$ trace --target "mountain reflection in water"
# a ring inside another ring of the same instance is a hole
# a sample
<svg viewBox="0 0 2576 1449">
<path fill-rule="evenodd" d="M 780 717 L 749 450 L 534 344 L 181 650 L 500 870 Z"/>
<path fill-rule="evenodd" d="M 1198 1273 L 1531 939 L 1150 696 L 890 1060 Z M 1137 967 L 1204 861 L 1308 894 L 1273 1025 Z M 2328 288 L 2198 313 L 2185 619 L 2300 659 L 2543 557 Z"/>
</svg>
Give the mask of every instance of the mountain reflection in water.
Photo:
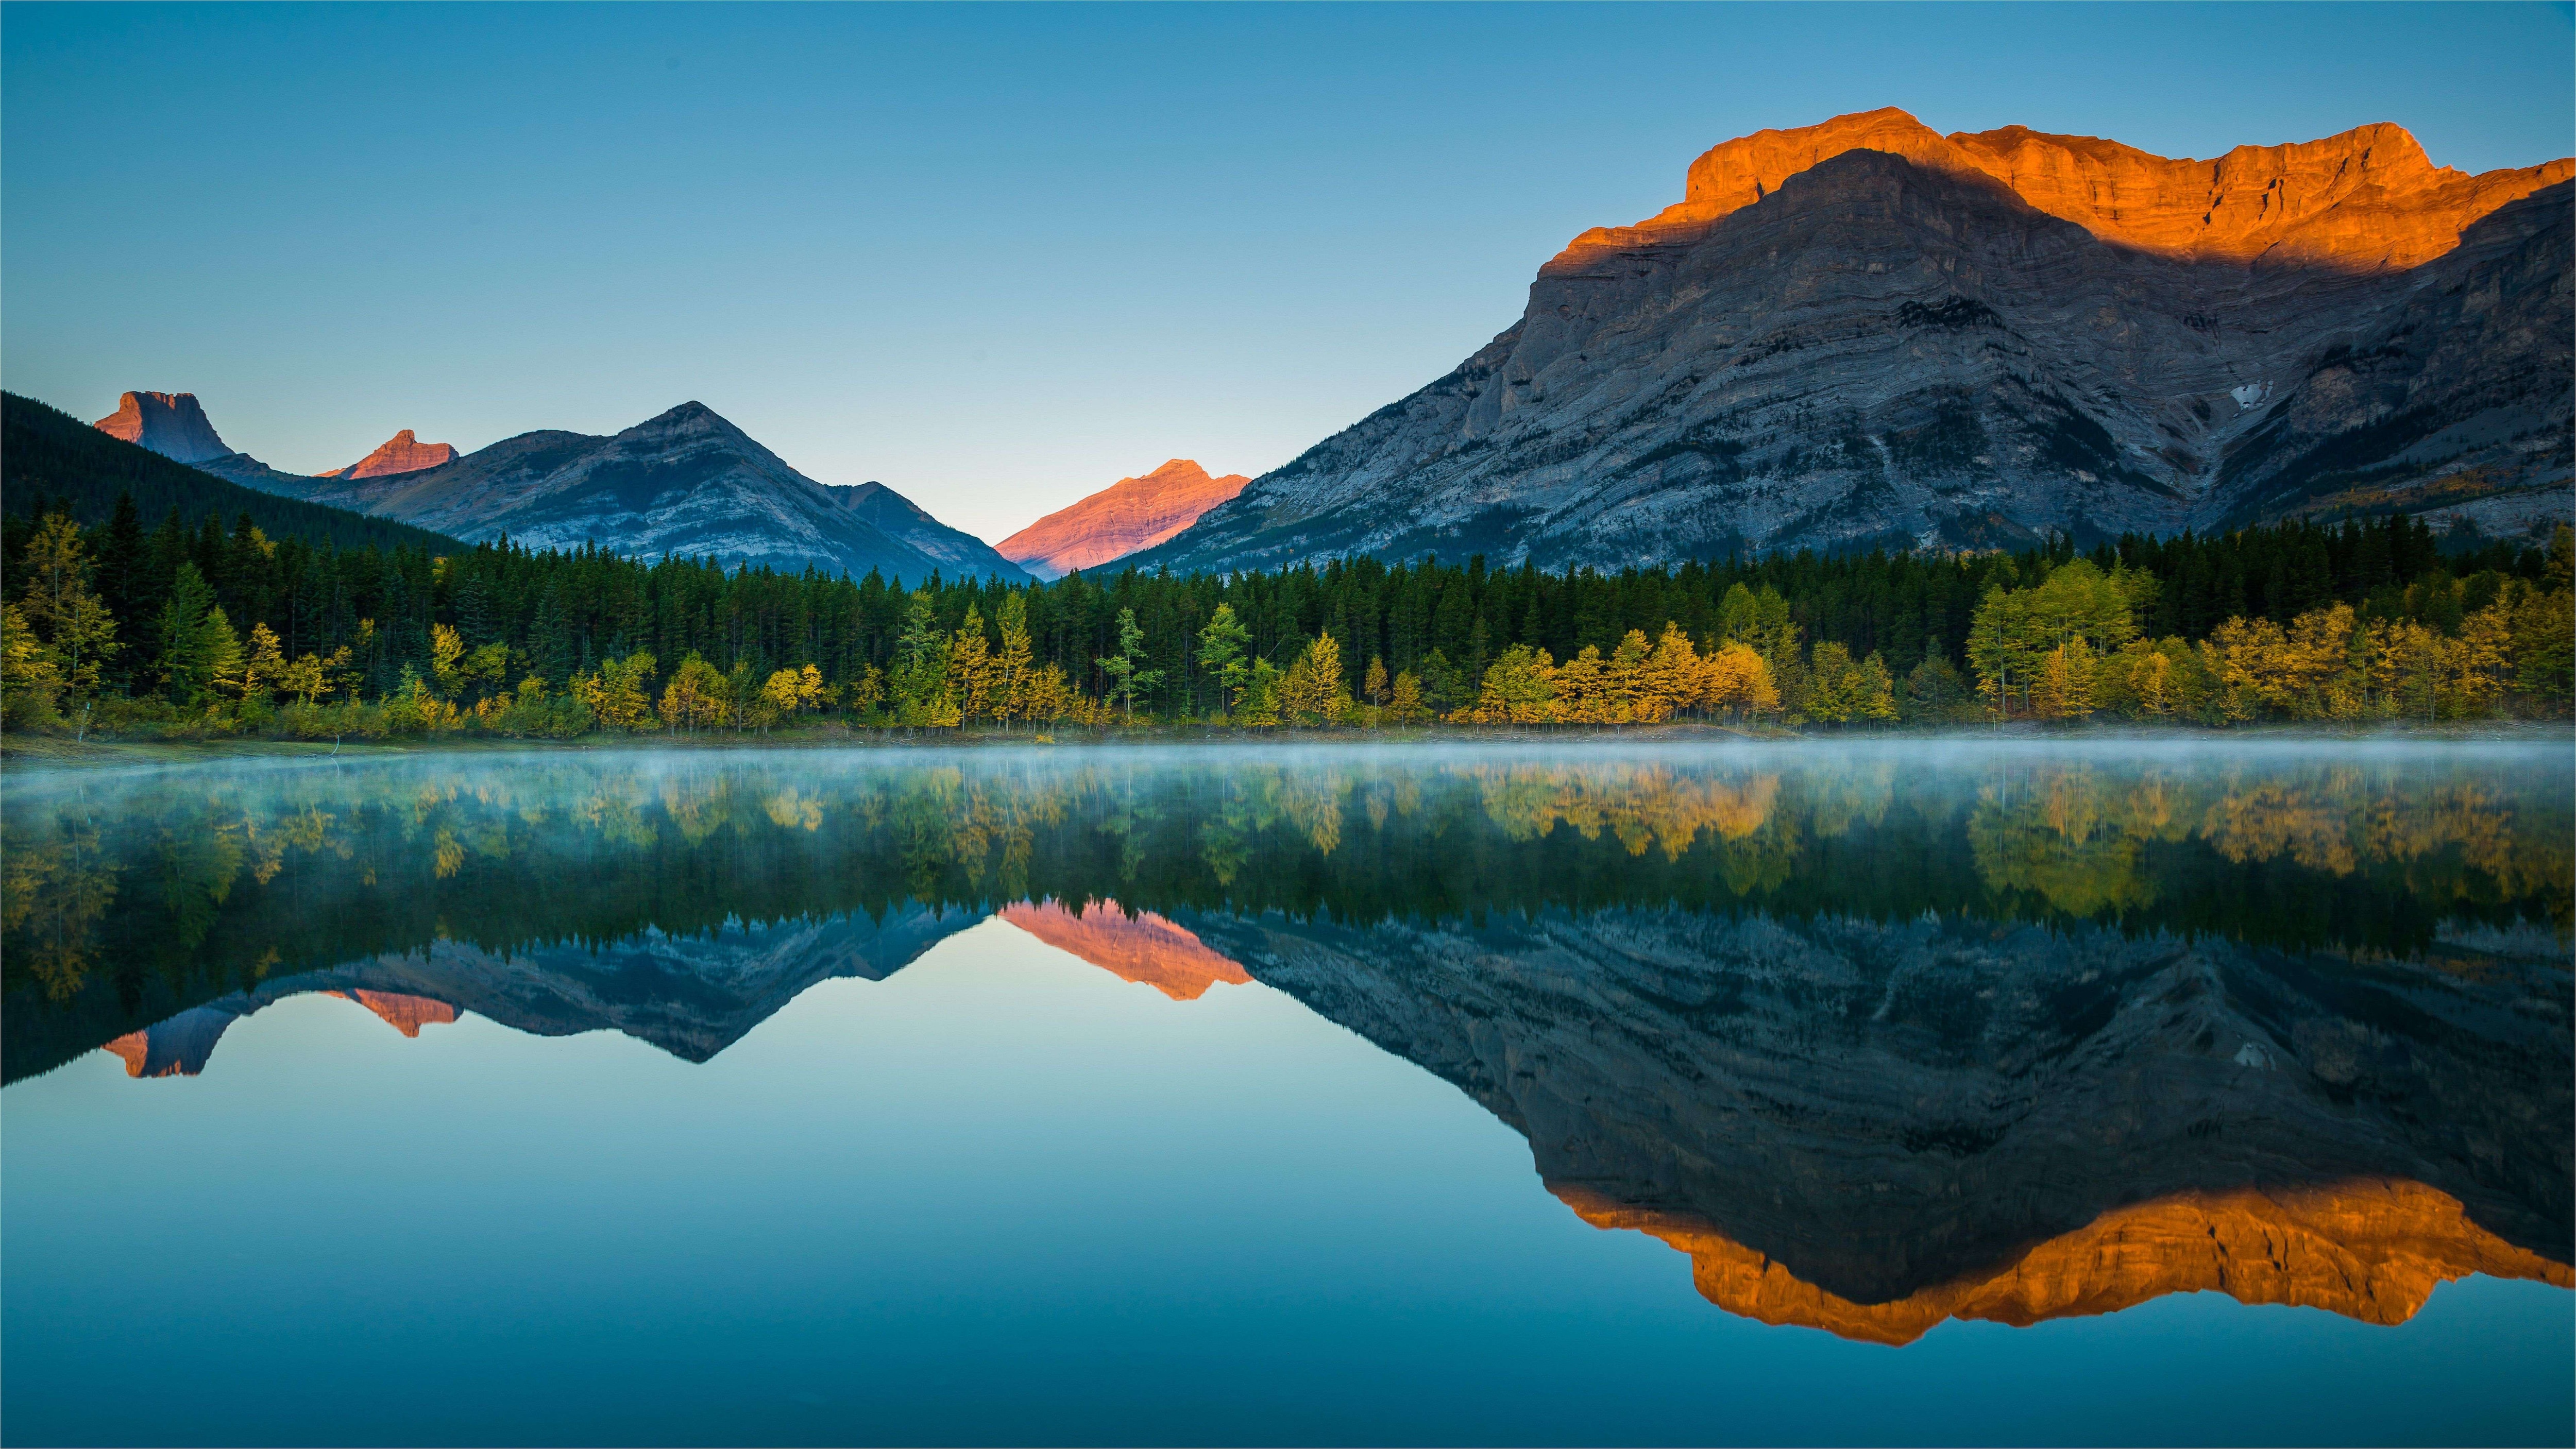
<svg viewBox="0 0 2576 1449">
<path fill-rule="evenodd" d="M 2571 1286 L 2571 920 L 2576 834 L 2567 751 L 2502 747 L 2150 750 L 1902 747 L 1721 751 L 1035 752 L 508 758 L 13 780 L 6 808 L 6 1072 L 13 1081 L 105 1046 L 137 1077 L 203 1072 L 228 1025 L 290 995 L 338 993 L 410 1035 L 466 1012 L 549 1037 L 609 1028 L 705 1062 L 821 980 L 886 977 L 990 915 L 1177 1003 L 1257 981 L 1455 1085 L 1526 1138 L 1544 1186 L 1593 1225 L 1651 1233 L 1689 1256 L 1700 1293 L 1734 1314 L 1900 1344 L 1953 1317 L 2025 1325 L 2199 1289 L 2401 1323 L 2443 1282 L 2475 1272 Z"/>
</svg>

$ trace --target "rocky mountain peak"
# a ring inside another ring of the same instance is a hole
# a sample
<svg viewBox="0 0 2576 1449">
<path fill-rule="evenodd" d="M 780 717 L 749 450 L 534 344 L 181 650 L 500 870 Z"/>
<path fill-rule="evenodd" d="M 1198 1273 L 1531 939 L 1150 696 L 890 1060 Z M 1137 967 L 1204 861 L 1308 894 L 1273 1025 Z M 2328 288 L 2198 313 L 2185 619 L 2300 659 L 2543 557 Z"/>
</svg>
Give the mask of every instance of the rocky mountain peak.
<svg viewBox="0 0 2576 1449">
<path fill-rule="evenodd" d="M 228 455 L 233 451 L 220 439 L 193 394 L 129 391 L 122 393 L 117 412 L 94 423 L 99 430 L 182 463 L 195 463 Z"/>
<path fill-rule="evenodd" d="M 421 444 L 412 429 L 403 429 L 359 462 L 317 477 L 359 479 L 408 473 L 445 465 L 458 455 L 453 445 L 443 443 Z"/>
<path fill-rule="evenodd" d="M 627 431 L 638 434 L 648 430 L 672 431 L 715 429 L 739 432 L 729 421 L 701 402 L 691 400 L 675 406 Z"/>
<path fill-rule="evenodd" d="M 2402 128 L 2379 124 L 2296 145 L 2240 146 L 2213 160 L 2171 160 L 2112 141 L 2016 128 L 1941 136 L 1900 110 L 1881 110 L 1728 140 L 1691 163 L 1684 200 L 1635 226 L 1588 230 L 1538 272 L 1521 317 L 1446 375 L 1308 450 L 1129 562 L 1148 569 L 1266 568 L 1354 553 L 1604 567 L 1801 548 L 2022 546 L 2056 530 L 2086 540 L 2341 511 L 2432 511 L 2514 534 L 2566 516 L 2572 159 L 2473 175 L 2435 166 Z"/>
<path fill-rule="evenodd" d="M 1767 129 L 1713 146 L 1688 167 L 1685 200 L 1632 227 L 1595 227 L 1575 239 L 1548 267 L 1561 272 L 1619 248 L 1695 239 L 1718 221 L 1777 192 L 1786 179 L 1850 150 L 1895 154 L 1926 170 L 1997 180 L 2038 211 L 2078 224 L 2103 241 L 2177 259 L 2247 263 L 2261 259 L 2369 271 L 2418 265 L 2456 248 L 2463 228 L 2498 207 L 2576 173 L 2568 160 L 2474 175 L 2433 164 L 2409 131 L 2380 122 L 2310 142 L 2238 146 L 2215 160 L 2170 159 L 2102 138 L 2044 133 L 2021 126 L 1943 136 L 1900 109 L 1882 108 L 1783 131 Z"/>
<path fill-rule="evenodd" d="M 1145 475 L 1125 478 L 1065 509 L 1046 516 L 1000 543 L 998 552 L 1042 578 L 1054 578 L 1078 569 L 1094 567 L 1171 538 L 1212 508 L 1235 497 L 1250 480 L 1243 475 L 1212 476 L 1195 460 L 1174 457 Z"/>
</svg>

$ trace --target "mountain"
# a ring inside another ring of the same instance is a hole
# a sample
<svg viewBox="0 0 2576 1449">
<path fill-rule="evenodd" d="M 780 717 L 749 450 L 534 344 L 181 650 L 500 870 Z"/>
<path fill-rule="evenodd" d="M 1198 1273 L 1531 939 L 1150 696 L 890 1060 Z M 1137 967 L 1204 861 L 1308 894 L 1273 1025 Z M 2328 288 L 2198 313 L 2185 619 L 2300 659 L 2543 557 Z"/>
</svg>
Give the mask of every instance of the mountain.
<svg viewBox="0 0 2576 1449">
<path fill-rule="evenodd" d="M 411 1038 L 425 1025 L 453 1021 L 462 1009 L 531 1035 L 564 1036 L 613 1029 L 691 1062 L 708 1061 L 814 984 L 830 978 L 885 979 L 944 939 L 981 921 L 982 913 L 907 904 L 876 919 L 857 913 L 678 936 L 652 929 L 613 943 L 526 947 L 500 954 L 453 942 L 267 980 L 252 989 L 231 992 L 108 1042 L 104 1048 L 125 1060 L 129 1076 L 199 1075 L 230 1024 L 287 998 L 318 992 L 353 999 Z"/>
<path fill-rule="evenodd" d="M 2222 939 L 1937 918 L 1723 916 L 1655 906 L 1373 923 L 1165 908 L 1197 940 L 1323 1016 L 1446 1079 L 1527 1139 L 1540 1180 L 1590 1223 L 1649 1232 L 1691 1256 L 1695 1286 L 1730 1312 L 1900 1343 L 1952 1315 L 2024 1323 L 2209 1287 L 2251 1302 L 2299 1302 L 2379 1323 L 2403 1321 L 2438 1282 L 2474 1271 L 2571 1285 L 2570 991 L 2557 938 L 2545 930 L 2462 943 L 2418 961 L 2259 949 Z"/>
<path fill-rule="evenodd" d="M 118 411 L 92 425 L 96 430 L 226 479 L 267 492 L 296 496 L 301 477 L 276 470 L 250 455 L 234 451 L 224 444 L 193 393 L 128 392 L 121 395 Z"/>
<path fill-rule="evenodd" d="M 1250 481 L 1242 475 L 1211 476 L 1194 460 L 1172 459 L 1146 475 L 1127 478 L 1041 519 L 998 544 L 997 551 L 1041 579 L 1054 579 L 1070 572 L 1098 566 L 1168 539 L 1217 505 L 1235 497 Z"/>
<path fill-rule="evenodd" d="M 422 444 L 417 441 L 413 429 L 403 429 L 359 462 L 318 476 L 324 478 L 369 478 L 418 471 L 447 464 L 457 456 L 456 448 L 446 443 Z"/>
<path fill-rule="evenodd" d="M 914 550 L 952 577 L 973 573 L 995 574 L 1016 580 L 1028 575 L 975 536 L 941 523 L 926 511 L 878 481 L 854 485 L 824 485 L 848 514 Z M 1008 573 L 996 563 L 1011 565 Z"/>
<path fill-rule="evenodd" d="M 126 392 L 121 395 L 118 411 L 93 425 L 101 431 L 183 463 L 194 463 L 224 456 L 232 451 L 221 441 L 192 393 Z"/>
<path fill-rule="evenodd" d="M 549 430 L 522 434 L 436 466 L 383 475 L 269 480 L 258 486 L 454 534 L 472 543 L 508 536 L 531 547 L 575 548 L 589 541 L 623 554 L 709 556 L 729 565 L 764 565 L 792 573 L 808 568 L 919 581 L 936 569 L 951 577 L 972 572 L 1023 581 L 1025 572 L 970 536 L 951 530 L 880 485 L 837 490 L 809 480 L 706 406 L 692 401 L 610 437 Z"/>
<path fill-rule="evenodd" d="M 199 465 L 185 465 L 37 401 L 13 393 L 0 395 L 0 492 L 15 500 L 57 499 L 85 526 L 109 522 L 119 493 L 130 493 L 147 527 L 175 507 L 190 526 L 212 513 L 228 525 L 244 514 L 271 538 L 298 537 L 347 549 L 404 547 L 442 554 L 459 551 L 456 539 L 396 522 L 274 495 L 204 471 L 241 455 L 228 453 Z"/>
<path fill-rule="evenodd" d="M 2171 161 L 2108 141 L 2009 129 L 1943 137 L 1897 110 L 1731 140 L 1695 161 L 1682 202 L 1633 227 L 1588 230 L 1539 271 L 1521 319 L 1450 373 L 1263 476 L 1134 563 L 1225 570 L 1355 553 L 1464 555 L 1605 567 L 1796 547 L 1966 546 L 2221 526 L 2299 513 L 2429 511 L 2507 533 L 2565 517 L 2572 504 L 2572 161 L 2473 175 L 2433 166 L 2407 132 L 2378 124 L 2307 144 L 2240 148 L 2212 161 Z"/>
</svg>

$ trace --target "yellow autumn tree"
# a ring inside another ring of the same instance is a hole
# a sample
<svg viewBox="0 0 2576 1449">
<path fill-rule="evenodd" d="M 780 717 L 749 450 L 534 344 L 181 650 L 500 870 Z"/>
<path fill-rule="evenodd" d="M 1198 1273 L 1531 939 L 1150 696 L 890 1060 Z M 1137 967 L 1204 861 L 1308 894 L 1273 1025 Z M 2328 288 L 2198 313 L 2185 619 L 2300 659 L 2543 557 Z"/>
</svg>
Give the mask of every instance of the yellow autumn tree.
<svg viewBox="0 0 2576 1449">
<path fill-rule="evenodd" d="M 1454 715 L 1463 722 L 1487 724 L 1525 724 L 1554 722 L 1557 718 L 1557 669 L 1546 649 L 1516 643 L 1503 650 L 1485 672 L 1477 701 Z"/>
<path fill-rule="evenodd" d="M 1635 710 L 1639 722 L 1655 723 L 1700 706 L 1703 688 L 1704 663 L 1690 637 L 1669 620 L 1639 672 Z"/>
<path fill-rule="evenodd" d="M 1748 646 L 1738 642 L 1728 642 L 1707 658 L 1700 697 L 1709 708 L 1750 718 L 1780 710 L 1781 694 L 1767 660 Z"/>
</svg>

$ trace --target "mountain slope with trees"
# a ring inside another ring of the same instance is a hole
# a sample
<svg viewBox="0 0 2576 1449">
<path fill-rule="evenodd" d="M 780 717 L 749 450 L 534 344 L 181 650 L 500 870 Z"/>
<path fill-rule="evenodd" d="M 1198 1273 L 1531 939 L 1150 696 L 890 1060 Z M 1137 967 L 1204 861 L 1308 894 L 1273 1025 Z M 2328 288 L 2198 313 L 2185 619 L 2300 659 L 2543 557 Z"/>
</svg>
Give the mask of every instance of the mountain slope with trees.
<svg viewBox="0 0 2576 1449">
<path fill-rule="evenodd" d="M 156 521 L 175 508 L 190 526 L 210 517 L 227 526 L 242 515 L 271 539 L 295 537 L 320 546 L 461 552 L 465 546 L 448 535 L 339 508 L 275 496 L 205 472 L 109 434 L 32 398 L 0 393 L 0 488 L 16 512 L 41 511 L 40 500 L 58 503 L 85 525 L 107 524 L 122 493 L 142 517 Z"/>
</svg>

